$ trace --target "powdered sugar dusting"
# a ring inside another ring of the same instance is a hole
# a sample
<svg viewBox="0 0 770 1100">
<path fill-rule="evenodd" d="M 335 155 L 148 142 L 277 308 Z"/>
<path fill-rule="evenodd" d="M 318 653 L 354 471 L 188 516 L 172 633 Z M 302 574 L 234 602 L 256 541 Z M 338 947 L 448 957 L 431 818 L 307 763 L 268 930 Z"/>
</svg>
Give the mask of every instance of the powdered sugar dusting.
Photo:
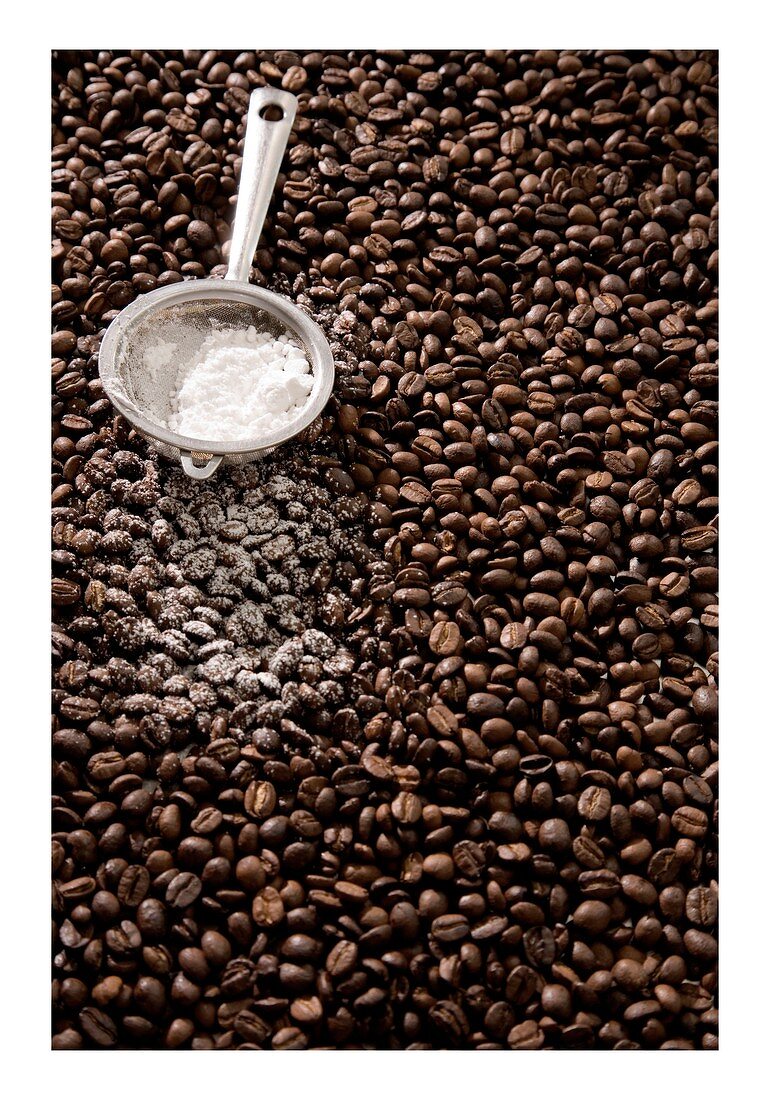
<svg viewBox="0 0 770 1100">
<path fill-rule="evenodd" d="M 349 730 L 360 721 L 349 709 L 350 681 L 358 662 L 346 641 L 352 633 L 348 624 L 357 607 L 351 591 L 377 560 L 364 538 L 365 502 L 360 494 L 345 493 L 324 475 L 321 456 L 302 457 L 296 453 L 233 469 L 205 484 L 191 480 L 175 467 L 161 466 L 158 502 L 150 512 L 150 537 L 133 541 L 131 578 L 138 595 L 146 590 L 144 609 L 132 608 L 127 646 L 143 673 L 140 679 L 142 697 L 129 703 L 173 724 L 188 712 L 227 715 L 229 734 L 266 752 L 294 730 L 330 731 L 342 712 Z M 158 672 L 174 688 L 172 701 L 161 704 Z"/>
</svg>

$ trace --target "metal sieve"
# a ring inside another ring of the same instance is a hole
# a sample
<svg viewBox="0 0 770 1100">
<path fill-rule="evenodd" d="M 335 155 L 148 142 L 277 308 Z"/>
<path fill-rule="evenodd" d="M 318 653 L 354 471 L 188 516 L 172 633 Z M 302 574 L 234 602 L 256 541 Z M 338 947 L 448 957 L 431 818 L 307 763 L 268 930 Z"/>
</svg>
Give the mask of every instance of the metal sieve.
<svg viewBox="0 0 770 1100">
<path fill-rule="evenodd" d="M 99 374 L 108 397 L 119 412 L 167 458 L 178 458 L 186 474 L 197 479 L 209 478 L 221 464 L 246 464 L 307 430 L 319 416 L 331 393 L 335 376 L 332 352 L 322 330 L 298 307 L 280 295 L 249 285 L 250 268 L 297 108 L 297 98 L 284 91 L 264 87 L 252 93 L 249 104 L 239 189 L 227 272 L 224 279 L 188 280 L 150 291 L 123 309 L 108 327 L 99 352 Z M 212 332 L 246 328 L 251 325 L 277 336 L 285 333 L 294 338 L 305 350 L 313 375 L 313 388 L 306 404 L 297 413 L 296 420 L 252 439 L 234 441 L 190 438 L 174 432 L 167 425 L 180 365 L 191 359 Z"/>
</svg>

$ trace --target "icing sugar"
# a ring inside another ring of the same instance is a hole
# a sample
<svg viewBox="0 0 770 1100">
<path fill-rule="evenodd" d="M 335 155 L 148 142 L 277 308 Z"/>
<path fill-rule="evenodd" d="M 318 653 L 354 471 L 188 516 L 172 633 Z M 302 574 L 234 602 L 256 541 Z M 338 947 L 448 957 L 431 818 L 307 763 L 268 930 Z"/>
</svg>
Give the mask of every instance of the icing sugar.
<svg viewBox="0 0 770 1100">
<path fill-rule="evenodd" d="M 167 425 L 178 433 L 194 438 L 234 441 L 251 439 L 266 431 L 292 423 L 308 401 L 314 381 L 309 362 L 301 346 L 288 335 L 274 336 L 268 332 L 259 332 L 252 326 L 245 330 L 214 332 L 205 340 L 196 356 L 182 366 L 171 399 L 171 413 Z"/>
</svg>

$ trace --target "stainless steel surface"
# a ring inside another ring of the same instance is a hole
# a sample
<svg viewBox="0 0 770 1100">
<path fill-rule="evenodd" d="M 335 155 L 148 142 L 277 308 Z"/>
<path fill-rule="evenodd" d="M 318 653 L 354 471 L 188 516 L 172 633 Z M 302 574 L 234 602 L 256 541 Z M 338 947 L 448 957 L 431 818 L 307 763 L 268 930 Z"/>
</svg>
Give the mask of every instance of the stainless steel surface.
<svg viewBox="0 0 770 1100">
<path fill-rule="evenodd" d="M 226 279 L 248 283 L 252 262 L 296 112 L 297 100 L 291 93 L 271 88 L 263 88 L 252 93 L 249 103 L 237 205 L 233 227 L 228 268 Z M 280 119 L 269 116 L 280 114 Z"/>
<path fill-rule="evenodd" d="M 321 329 L 298 307 L 284 297 L 248 284 L 228 280 L 206 279 L 173 284 L 141 296 L 123 310 L 107 329 L 100 348 L 99 371 L 106 393 L 117 409 L 167 457 L 191 456 L 195 452 L 220 456 L 227 463 L 242 463 L 261 456 L 300 434 L 320 415 L 333 390 L 334 366 L 331 350 Z M 304 348 L 312 367 L 314 384 L 307 404 L 295 422 L 249 440 L 232 442 L 185 437 L 173 431 L 163 423 L 170 408 L 170 391 L 176 380 L 179 361 L 215 326 L 239 328 L 251 324 L 278 334 L 286 332 L 295 337 Z M 146 368 L 144 356 L 149 346 L 165 338 L 183 347 L 155 377 Z M 191 459 L 184 467 L 189 474 Z"/>
<path fill-rule="evenodd" d="M 183 470 L 190 478 L 203 480 L 211 476 L 223 461 L 223 456 L 197 452 L 182 452 L 180 457 Z"/>
<path fill-rule="evenodd" d="M 248 284 L 249 269 L 296 110 L 296 98 L 288 93 L 263 88 L 251 94 L 241 178 L 227 278 L 190 280 L 160 288 L 139 297 L 115 318 L 102 339 L 99 357 L 99 372 L 105 391 L 117 410 L 166 457 L 178 459 L 187 475 L 200 480 L 211 476 L 220 465 L 241 464 L 263 456 L 289 440 L 312 432 L 334 386 L 334 362 L 329 344 L 320 328 L 306 313 L 283 296 Z M 212 330 L 241 329 L 250 325 L 277 335 L 288 333 L 304 347 L 313 372 L 313 388 L 307 403 L 292 423 L 248 440 L 232 441 L 186 437 L 170 429 L 167 424 L 180 364 L 189 360 Z M 155 360 L 146 354 L 159 346 L 168 348 L 168 361 Z M 284 115 L 279 122 L 263 117 L 269 106 L 279 107 Z"/>
</svg>

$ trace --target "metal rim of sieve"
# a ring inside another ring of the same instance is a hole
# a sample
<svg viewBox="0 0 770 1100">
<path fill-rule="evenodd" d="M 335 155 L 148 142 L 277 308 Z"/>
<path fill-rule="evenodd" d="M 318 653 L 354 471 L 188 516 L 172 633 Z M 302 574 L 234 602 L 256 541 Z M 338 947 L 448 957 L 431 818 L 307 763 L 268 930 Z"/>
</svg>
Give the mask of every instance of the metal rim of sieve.
<svg viewBox="0 0 770 1100">
<path fill-rule="evenodd" d="M 331 395 L 334 382 L 334 363 L 330 347 L 320 327 L 295 304 L 273 292 L 231 279 L 206 278 L 177 283 L 148 292 L 123 309 L 108 327 L 100 347 L 98 367 L 101 380 L 108 397 L 121 414 L 146 437 L 178 449 L 183 458 L 187 455 L 214 456 L 240 455 L 274 448 L 297 436 L 319 416 Z M 154 310 L 171 303 L 235 300 L 257 308 L 280 322 L 287 332 L 300 340 L 309 356 L 314 382 L 308 402 L 298 413 L 295 421 L 254 438 L 232 442 L 183 436 L 147 418 L 129 398 L 123 387 L 118 366 L 132 327 Z"/>
</svg>

